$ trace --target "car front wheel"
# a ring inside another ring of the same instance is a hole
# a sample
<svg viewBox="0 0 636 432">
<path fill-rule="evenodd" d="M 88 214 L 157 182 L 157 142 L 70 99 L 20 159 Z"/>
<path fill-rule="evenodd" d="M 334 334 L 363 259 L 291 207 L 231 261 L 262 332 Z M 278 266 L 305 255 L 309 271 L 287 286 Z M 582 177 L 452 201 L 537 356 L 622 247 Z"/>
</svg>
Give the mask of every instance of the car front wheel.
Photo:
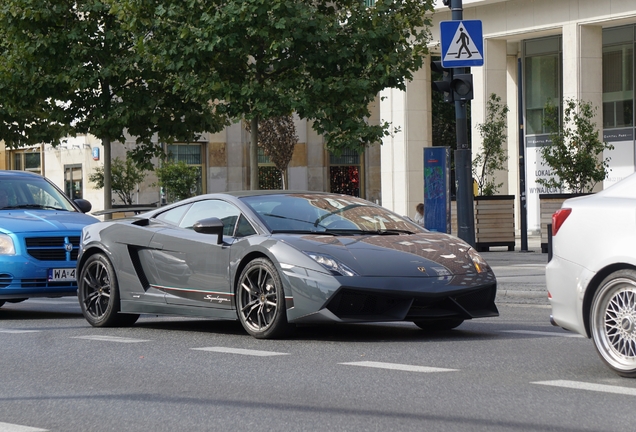
<svg viewBox="0 0 636 432">
<path fill-rule="evenodd" d="M 247 332 L 256 338 L 263 339 L 279 338 L 287 334 L 289 330 L 289 326 L 286 315 L 285 300 L 281 279 L 273 263 L 265 258 L 257 258 L 247 264 L 240 276 L 237 289 L 237 303 L 238 315 L 241 323 Z"/>
<path fill-rule="evenodd" d="M 91 325 L 97 327 L 105 327 L 126 326 L 134 324 L 140 315 L 134 314 L 120 314 L 120 300 L 117 280 L 113 266 L 104 254 L 99 253 L 89 257 L 80 270 L 78 282 L 78 298 L 84 316 Z"/>
<path fill-rule="evenodd" d="M 619 375 L 632 378 L 636 377 L 636 270 L 620 270 L 611 274 L 603 280 L 593 298 L 590 316 L 592 338 L 597 351 L 604 362 Z"/>
</svg>

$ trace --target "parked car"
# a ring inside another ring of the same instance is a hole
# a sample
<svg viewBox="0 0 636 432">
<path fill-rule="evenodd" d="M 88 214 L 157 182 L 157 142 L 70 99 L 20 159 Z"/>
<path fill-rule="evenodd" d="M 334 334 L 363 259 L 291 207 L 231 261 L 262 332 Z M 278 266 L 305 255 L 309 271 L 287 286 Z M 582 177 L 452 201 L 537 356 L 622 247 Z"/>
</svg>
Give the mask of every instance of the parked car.
<svg viewBox="0 0 636 432">
<path fill-rule="evenodd" d="M 79 280 L 78 296 L 84 316 L 91 325 L 98 327 L 133 324 L 141 313 L 169 314 L 239 320 L 247 332 L 257 338 L 284 337 L 294 323 L 344 323 L 386 321 L 410 321 L 425 329 L 449 330 L 459 325 L 466 319 L 496 316 L 496 278 L 488 265 L 476 251 L 463 241 L 446 234 L 429 232 L 410 221 L 368 201 L 344 195 L 310 192 L 254 191 L 203 195 L 133 217 L 97 223 L 84 227 L 77 269 Z"/>
<path fill-rule="evenodd" d="M 616 184 L 596 194 L 566 200 L 552 218 L 551 258 L 546 269 L 547 288 L 552 310 L 552 323 L 592 339 L 601 359 L 618 374 L 627 377 L 636 377 L 636 174 L 632 174 Z"/>
<path fill-rule="evenodd" d="M 84 213 L 92 210 L 89 201 L 81 199 L 72 201 L 57 187 L 43 176 L 25 171 L 0 171 L 0 307 L 6 302 L 19 302 L 32 297 L 77 296 L 76 264 L 82 227 L 99 221 L 95 218 Z"/>
</svg>

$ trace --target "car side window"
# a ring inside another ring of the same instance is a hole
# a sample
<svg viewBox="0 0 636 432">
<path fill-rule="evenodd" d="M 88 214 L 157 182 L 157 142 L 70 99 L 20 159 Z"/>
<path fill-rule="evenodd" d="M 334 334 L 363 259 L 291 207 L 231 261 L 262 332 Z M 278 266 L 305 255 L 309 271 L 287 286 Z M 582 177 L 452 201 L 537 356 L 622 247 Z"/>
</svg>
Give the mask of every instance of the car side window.
<svg viewBox="0 0 636 432">
<path fill-rule="evenodd" d="M 256 234 L 256 232 L 252 226 L 245 217 L 244 215 L 240 215 L 235 234 L 235 237 L 245 237 Z"/>
<path fill-rule="evenodd" d="M 233 236 L 235 227 L 240 215 L 239 209 L 231 204 L 221 200 L 205 200 L 194 203 L 183 218 L 179 224 L 180 228 L 192 229 L 192 227 L 197 221 L 213 217 L 217 217 L 223 222 L 224 226 L 223 234 L 227 236 Z"/>
<path fill-rule="evenodd" d="M 186 211 L 192 206 L 189 204 L 183 205 L 169 210 L 162 213 L 156 216 L 156 219 L 174 225 L 178 225 Z"/>
</svg>

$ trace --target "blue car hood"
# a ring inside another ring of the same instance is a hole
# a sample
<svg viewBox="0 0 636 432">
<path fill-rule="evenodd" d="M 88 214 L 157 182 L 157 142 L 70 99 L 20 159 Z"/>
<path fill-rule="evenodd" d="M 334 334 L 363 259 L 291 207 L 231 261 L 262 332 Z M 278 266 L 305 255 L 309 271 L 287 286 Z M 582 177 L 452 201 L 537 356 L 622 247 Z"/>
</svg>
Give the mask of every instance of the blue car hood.
<svg viewBox="0 0 636 432">
<path fill-rule="evenodd" d="M 82 213 L 76 212 L 45 210 L 0 210 L 0 231 L 17 233 L 26 232 L 47 232 L 59 230 L 62 231 L 80 231 L 84 226 L 100 221 L 93 217 Z"/>
</svg>

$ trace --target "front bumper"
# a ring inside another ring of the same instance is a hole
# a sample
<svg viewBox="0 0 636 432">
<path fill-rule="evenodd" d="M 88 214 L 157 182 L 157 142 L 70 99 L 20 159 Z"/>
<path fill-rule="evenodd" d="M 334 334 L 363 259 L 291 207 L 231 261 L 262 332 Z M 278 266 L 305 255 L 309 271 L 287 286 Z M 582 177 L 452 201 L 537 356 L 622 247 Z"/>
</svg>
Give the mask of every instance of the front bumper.
<svg viewBox="0 0 636 432">
<path fill-rule="evenodd" d="M 292 286 L 294 308 L 288 310 L 288 321 L 298 323 L 348 322 L 418 321 L 452 318 L 466 319 L 499 316 L 495 303 L 496 291 L 496 279 L 493 273 L 474 274 L 442 277 L 335 277 L 308 270 L 304 277 L 296 273 L 289 280 Z"/>
</svg>

